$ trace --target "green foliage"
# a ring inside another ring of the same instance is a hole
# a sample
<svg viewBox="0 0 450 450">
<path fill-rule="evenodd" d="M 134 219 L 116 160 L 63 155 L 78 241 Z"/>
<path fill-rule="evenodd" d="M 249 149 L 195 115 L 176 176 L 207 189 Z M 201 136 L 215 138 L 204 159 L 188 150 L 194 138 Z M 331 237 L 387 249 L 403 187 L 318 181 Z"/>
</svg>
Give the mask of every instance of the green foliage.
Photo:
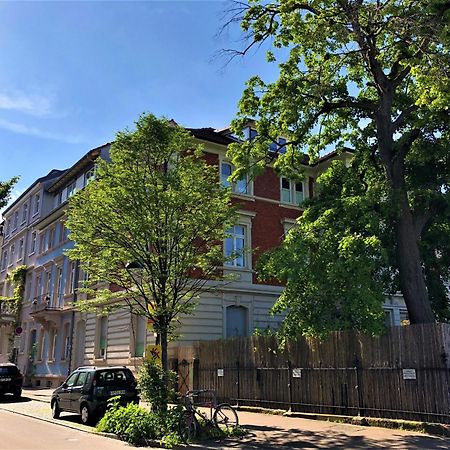
<svg viewBox="0 0 450 450">
<path fill-rule="evenodd" d="M 0 304 L 3 302 L 7 304 L 14 317 L 14 319 L 11 324 L 12 330 L 15 330 L 20 324 L 21 309 L 25 287 L 27 270 L 28 270 L 27 266 L 23 265 L 17 267 L 7 274 L 7 279 L 13 286 L 13 297 L 0 297 Z M 11 362 L 16 363 L 16 359 L 17 355 L 16 350 L 13 346 L 14 342 L 14 333 L 9 334 L 9 343 L 8 360 Z"/>
<path fill-rule="evenodd" d="M 135 129 L 119 132 L 110 150 L 110 161 L 99 160 L 97 164 L 96 179 L 71 198 L 66 225 L 70 231 L 70 237 L 75 243 L 75 247 L 66 253 L 70 258 L 81 261 L 82 267 L 90 276 L 89 283 L 93 285 L 98 281 L 104 281 L 115 289 L 98 291 L 92 290 L 86 291 L 96 297 L 85 302 L 77 302 L 77 308 L 105 313 L 126 303 L 132 313 L 150 318 L 161 341 L 163 367 L 167 368 L 167 341 L 175 336 L 176 319 L 179 315 L 192 313 L 197 298 L 207 282 L 223 278 L 217 267 L 223 265 L 222 243 L 228 230 L 236 221 L 236 211 L 230 204 L 230 191 L 220 184 L 217 167 L 208 164 L 203 157 L 202 149 L 186 130 L 165 119 L 158 119 L 149 114 L 139 117 Z"/>
<path fill-rule="evenodd" d="M 279 333 L 287 337 L 294 337 L 299 334 L 315 336 L 323 336 L 332 330 L 355 329 L 372 333 L 380 333 L 384 328 L 384 315 L 381 305 L 384 299 L 384 289 L 392 275 L 385 270 L 388 256 L 384 250 L 379 237 L 384 226 L 374 209 L 378 202 L 381 189 L 375 185 L 366 193 L 353 173 L 354 168 L 347 168 L 343 162 L 335 161 L 327 172 L 320 177 L 320 195 L 309 203 L 297 226 L 290 230 L 281 247 L 264 255 L 260 261 L 260 276 L 267 278 L 276 277 L 286 283 L 286 288 L 273 307 L 273 313 L 286 313 L 286 318 Z"/>
<path fill-rule="evenodd" d="M 331 188 L 307 209 L 304 217 L 276 257 L 268 255 L 263 263 L 265 274 L 289 281 L 289 286 L 277 308 L 299 307 L 297 321 L 304 312 L 309 319 L 300 328 L 313 332 L 335 327 L 353 326 L 366 328 L 371 316 L 380 316 L 377 304 L 383 294 L 401 289 L 413 323 L 433 320 L 429 297 L 436 317 L 448 321 L 449 307 L 443 283 L 449 276 L 450 172 L 448 150 L 450 146 L 450 85 L 448 71 L 450 64 L 450 8 L 448 2 L 440 0 L 395 0 L 387 2 L 347 0 L 314 0 L 307 2 L 285 0 L 269 3 L 255 0 L 245 4 L 237 2 L 233 12 L 235 20 L 241 7 L 241 27 L 252 40 L 248 49 L 265 41 L 271 45 L 267 60 L 278 63 L 279 77 L 269 84 L 257 75 L 249 80 L 239 105 L 239 115 L 233 122 L 233 132 L 240 134 L 252 116 L 258 119 L 254 125 L 259 134 L 253 140 L 230 145 L 229 155 L 237 168 L 234 175 L 238 179 L 244 171 L 259 175 L 269 160 L 281 173 L 291 177 L 302 176 L 305 153 L 313 163 L 320 154 L 334 147 L 338 154 L 347 148 L 353 149 L 355 161 L 344 175 L 343 168 L 334 167 L 320 180 Z M 280 136 L 287 137 L 286 152 L 267 153 L 269 146 Z M 316 320 L 321 313 L 326 314 L 320 326 Z M 338 205 L 333 205 L 329 194 L 337 197 Z M 280 264 L 283 256 L 292 266 Z"/>
<path fill-rule="evenodd" d="M 151 405 L 153 411 L 158 411 L 165 407 L 165 399 L 167 398 L 169 402 L 175 402 L 177 393 L 173 387 L 176 386 L 177 376 L 176 372 L 170 371 L 165 372 L 161 365 L 155 363 L 155 362 L 145 360 L 139 369 L 138 378 L 138 384 L 141 395 L 147 403 Z M 165 391 L 166 387 L 166 381 L 167 379 L 168 392 Z"/>
<path fill-rule="evenodd" d="M 119 397 L 110 399 L 107 411 L 97 425 L 97 431 L 115 434 L 125 441 L 133 445 L 148 445 L 150 440 L 159 440 L 162 445 L 167 448 L 171 448 L 182 443 L 182 440 L 178 433 L 178 426 L 180 417 L 185 409 L 179 405 L 164 411 L 149 411 L 144 408 L 132 403 L 123 407 L 118 404 Z M 222 429 L 210 427 L 202 427 L 202 440 L 223 438 L 230 437 L 238 437 L 243 435 L 247 432 L 241 427 L 234 429 Z"/>
<path fill-rule="evenodd" d="M 15 185 L 19 178 L 17 177 L 13 177 L 12 179 L 6 182 L 0 182 L 0 209 L 1 209 L 6 206 L 10 198 L 11 191 L 14 185 Z"/>
<path fill-rule="evenodd" d="M 146 410 L 146 409 L 135 404 L 131 403 L 124 407 L 120 407 L 117 402 L 112 401 L 107 411 L 97 425 L 97 430 L 103 432 L 114 433 L 127 442 L 134 445 L 143 445 L 149 440 L 162 440 L 168 447 L 181 442 L 177 437 L 176 432 L 176 427 L 180 412 L 178 409 L 169 410 L 164 414 L 160 414 Z"/>
</svg>

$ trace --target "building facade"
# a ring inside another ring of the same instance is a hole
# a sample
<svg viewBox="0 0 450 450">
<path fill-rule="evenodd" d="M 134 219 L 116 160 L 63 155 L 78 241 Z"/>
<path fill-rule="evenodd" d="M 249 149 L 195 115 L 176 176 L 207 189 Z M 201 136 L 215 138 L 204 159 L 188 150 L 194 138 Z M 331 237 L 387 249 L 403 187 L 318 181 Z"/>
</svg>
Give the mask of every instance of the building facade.
<svg viewBox="0 0 450 450">
<path fill-rule="evenodd" d="M 76 261 L 71 261 L 63 254 L 73 243 L 69 241 L 63 218 L 70 197 L 95 177 L 95 159 L 109 157 L 109 144 L 92 150 L 70 168 L 63 171 L 54 171 L 37 181 L 15 202 L 4 213 L 4 241 L 2 247 L 0 282 L 0 294 L 9 295 L 11 288 L 6 275 L 18 264 L 27 265 L 26 287 L 21 315 L 21 338 L 16 341 L 18 365 L 33 385 L 57 386 L 72 369 L 81 365 L 114 365 L 123 364 L 137 368 L 142 361 L 146 345 L 154 343 L 155 337 L 145 318 L 132 316 L 126 308 L 103 317 L 75 311 L 70 304 L 77 300 L 77 285 L 87 278 Z M 233 281 L 224 283 L 218 291 L 201 295 L 193 315 L 180 317 L 178 333 L 180 339 L 170 344 L 170 357 L 183 358 L 196 341 L 251 335 L 255 329 L 276 329 L 283 318 L 270 315 L 269 311 L 283 289 L 282 285 L 262 283 L 255 277 L 254 268 L 259 255 L 263 252 L 279 245 L 286 233 L 302 213 L 301 201 L 314 195 L 314 180 L 329 164 L 332 158 L 350 158 L 350 154 L 331 154 L 311 166 L 305 161 L 303 181 L 294 181 L 278 176 L 271 166 L 253 180 L 243 179 L 231 184 L 228 179 L 234 169 L 226 154 L 227 146 L 234 141 L 228 129 L 217 131 L 211 128 L 189 129 L 199 143 L 204 144 L 205 158 L 216 167 L 223 184 L 232 188 L 233 200 L 238 206 L 239 220 L 224 243 L 224 254 L 233 254 L 242 249 L 246 250 L 223 269 L 233 275 Z M 388 324 L 398 325 L 407 312 L 401 297 L 385 301 Z M 4 314 L 0 318 L 0 362 L 7 358 L 6 336 L 11 334 L 11 318 Z"/>
</svg>

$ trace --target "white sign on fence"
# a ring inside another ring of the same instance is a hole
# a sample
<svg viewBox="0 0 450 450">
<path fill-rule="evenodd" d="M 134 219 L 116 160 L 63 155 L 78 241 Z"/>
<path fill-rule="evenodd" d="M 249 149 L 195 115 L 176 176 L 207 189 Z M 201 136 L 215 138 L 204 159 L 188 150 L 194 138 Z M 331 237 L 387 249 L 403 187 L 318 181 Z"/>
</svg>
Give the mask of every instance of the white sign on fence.
<svg viewBox="0 0 450 450">
<path fill-rule="evenodd" d="M 292 377 L 295 378 L 301 378 L 302 374 L 302 369 L 300 368 L 293 368 L 292 373 Z"/>
<path fill-rule="evenodd" d="M 403 379 L 406 380 L 416 380 L 416 370 L 414 369 L 403 369 Z"/>
<path fill-rule="evenodd" d="M 217 376 L 219 377 L 223 377 L 224 375 L 224 369 L 220 368 L 218 369 L 217 370 Z"/>
</svg>

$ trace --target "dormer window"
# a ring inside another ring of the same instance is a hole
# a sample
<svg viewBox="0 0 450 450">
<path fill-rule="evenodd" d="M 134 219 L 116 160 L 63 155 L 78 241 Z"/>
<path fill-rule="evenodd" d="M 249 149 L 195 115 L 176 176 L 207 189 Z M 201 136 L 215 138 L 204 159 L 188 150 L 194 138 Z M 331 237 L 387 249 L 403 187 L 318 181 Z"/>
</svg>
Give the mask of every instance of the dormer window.
<svg viewBox="0 0 450 450">
<path fill-rule="evenodd" d="M 247 127 L 243 130 L 244 134 L 244 139 L 246 140 L 250 140 L 254 139 L 257 135 L 258 134 L 256 130 L 251 128 L 252 127 Z"/>
<path fill-rule="evenodd" d="M 274 141 L 269 147 L 270 151 L 275 152 L 281 153 L 285 153 L 286 151 L 286 146 L 285 148 L 286 140 L 287 139 L 280 137 L 278 137 L 276 144 Z"/>
<path fill-rule="evenodd" d="M 84 180 L 84 184 L 85 186 L 89 184 L 90 182 L 94 180 L 96 175 L 95 170 L 95 166 L 94 166 L 85 173 Z"/>
<path fill-rule="evenodd" d="M 74 181 L 69 185 L 67 186 L 66 191 L 67 193 L 66 198 L 68 199 L 75 194 L 76 188 L 76 182 Z"/>
<path fill-rule="evenodd" d="M 229 177 L 233 174 L 234 169 L 231 163 L 225 162 L 221 162 L 221 182 L 224 187 L 230 187 L 234 193 L 239 194 L 245 194 L 250 195 L 250 189 L 248 177 L 246 176 L 234 182 L 229 181 Z"/>
</svg>

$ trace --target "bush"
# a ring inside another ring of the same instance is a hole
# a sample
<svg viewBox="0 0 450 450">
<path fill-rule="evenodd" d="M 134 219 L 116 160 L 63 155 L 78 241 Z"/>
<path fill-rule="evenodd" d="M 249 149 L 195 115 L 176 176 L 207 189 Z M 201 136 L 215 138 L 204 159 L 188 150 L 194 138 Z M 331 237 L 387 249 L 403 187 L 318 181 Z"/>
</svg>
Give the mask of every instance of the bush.
<svg viewBox="0 0 450 450">
<path fill-rule="evenodd" d="M 159 440 L 161 444 L 169 448 L 182 442 L 179 432 L 178 426 L 181 415 L 185 409 L 180 405 L 166 410 L 153 411 L 149 411 L 132 403 L 123 407 L 118 404 L 119 397 L 110 400 L 109 406 L 104 416 L 99 422 L 96 429 L 101 432 L 106 432 L 115 434 L 125 441 L 133 445 L 147 445 L 149 440 Z M 241 436 L 246 433 L 241 427 L 234 430 L 220 429 L 206 424 L 200 421 L 201 432 L 200 439 L 205 440 L 213 438 L 222 438 L 234 436 Z"/>
<path fill-rule="evenodd" d="M 170 447 L 181 442 L 181 440 L 178 436 L 178 423 L 180 414 L 182 410 L 179 406 L 164 412 L 149 411 L 135 404 L 131 403 L 123 407 L 119 405 L 117 399 L 112 399 L 105 414 L 99 422 L 97 426 L 97 431 L 112 433 L 117 435 L 123 440 L 134 445 L 141 445 L 146 444 L 148 440 L 159 440 L 168 447 Z"/>
<path fill-rule="evenodd" d="M 177 393 L 173 386 L 175 386 L 177 379 L 177 374 L 172 371 L 167 371 L 166 376 L 169 387 L 167 389 L 164 379 L 165 372 L 161 366 L 151 361 L 144 361 L 138 372 L 138 383 L 139 389 L 144 400 L 151 405 L 153 411 L 159 411 L 162 407 L 164 410 L 168 402 L 175 402 Z"/>
</svg>

